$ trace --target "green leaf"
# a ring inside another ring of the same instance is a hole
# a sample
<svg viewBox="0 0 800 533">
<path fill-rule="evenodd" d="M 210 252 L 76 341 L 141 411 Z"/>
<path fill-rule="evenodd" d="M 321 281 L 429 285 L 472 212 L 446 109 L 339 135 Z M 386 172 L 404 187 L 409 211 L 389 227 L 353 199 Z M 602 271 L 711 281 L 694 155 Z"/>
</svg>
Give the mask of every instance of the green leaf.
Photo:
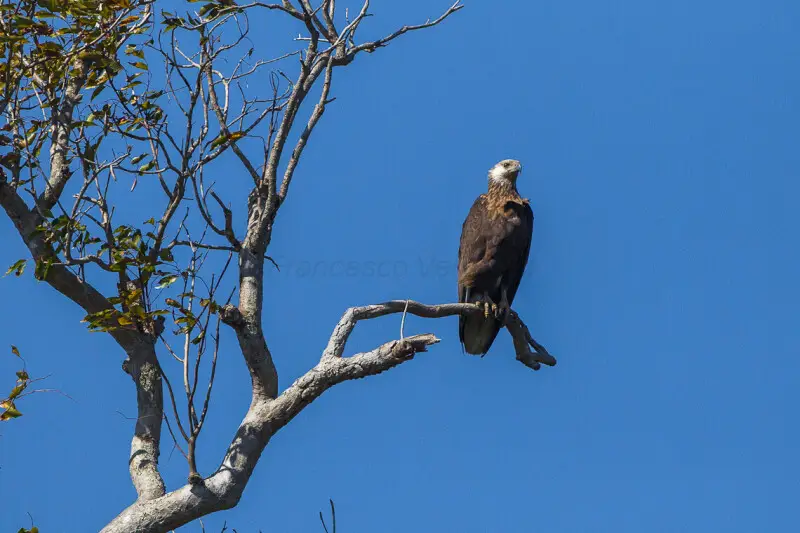
<svg viewBox="0 0 800 533">
<path fill-rule="evenodd" d="M 221 134 L 211 142 L 210 148 L 215 148 L 220 146 L 224 144 L 229 141 L 233 142 L 242 138 L 246 135 L 244 132 L 238 131 L 240 132 L 234 132 L 229 135 Z"/>
<path fill-rule="evenodd" d="M 27 40 L 25 37 L 17 35 L 6 35 L 0 34 L 0 43 L 5 42 L 26 42 Z"/>
<path fill-rule="evenodd" d="M 142 84 L 142 82 L 137 80 L 127 84 L 122 87 L 121 90 L 124 91 L 128 90 L 134 87 Z"/>
<path fill-rule="evenodd" d="M 125 49 L 125 53 L 141 59 L 144 59 L 144 52 L 141 50 L 137 49 L 135 45 L 129 45 L 131 44 L 127 45 Z"/>
<path fill-rule="evenodd" d="M 161 22 L 166 26 L 165 31 L 171 31 L 179 27 L 183 27 L 185 23 L 185 19 L 181 17 L 174 17 L 171 13 L 161 12 L 165 19 Z"/>
<path fill-rule="evenodd" d="M 8 400 L 6 401 L 0 402 L 0 408 L 5 409 L 4 413 L 0 413 L 0 421 L 5 421 L 22 416 L 22 413 L 17 410 L 13 402 Z"/>
<path fill-rule="evenodd" d="M 198 15 L 202 16 L 207 14 L 211 12 L 211 17 L 214 17 L 218 11 L 220 7 L 213 4 L 208 4 L 204 6 L 198 11 Z"/>
<path fill-rule="evenodd" d="M 122 25 L 126 24 L 129 24 L 138 20 L 139 20 L 139 17 L 135 15 L 131 15 L 123 19 L 118 23 Z"/>
<path fill-rule="evenodd" d="M 28 386 L 25 384 L 21 384 L 14 387 L 9 395 L 8 400 L 13 400 L 17 398 L 25 389 Z"/>
<path fill-rule="evenodd" d="M 143 160 L 144 158 L 148 156 L 148 154 L 141 154 L 137 156 L 136 156 L 132 159 L 131 160 L 131 164 L 137 164 Z"/>
<path fill-rule="evenodd" d="M 90 100 L 94 100 L 105 88 L 105 85 L 100 84 L 91 94 Z"/>
<path fill-rule="evenodd" d="M 139 61 L 135 62 L 131 62 L 130 64 L 135 67 L 145 71 L 149 70 L 147 64 L 143 62 Z"/>
<path fill-rule="evenodd" d="M 18 277 L 21 276 L 27 264 L 27 260 L 21 259 L 12 264 L 6 272 L 4 276 L 11 274 L 13 272 L 17 278 Z"/>
<path fill-rule="evenodd" d="M 187 328 L 192 328 L 196 325 L 197 321 L 197 319 L 191 316 L 184 316 L 175 320 L 176 325 L 177 324 L 187 324 Z"/>
<path fill-rule="evenodd" d="M 14 355 L 21 358 L 20 352 L 18 348 L 15 345 L 11 345 L 11 350 Z"/>
<path fill-rule="evenodd" d="M 32 26 L 35 24 L 33 20 L 27 17 L 25 17 L 20 15 L 16 15 L 13 20 L 14 25 L 18 28 L 27 28 Z"/>
<path fill-rule="evenodd" d="M 127 262 L 125 261 L 119 261 L 114 263 L 109 266 L 109 270 L 113 272 L 121 272 L 126 270 L 127 266 Z"/>
<path fill-rule="evenodd" d="M 47 258 L 49 259 L 37 260 L 34 272 L 34 276 L 37 280 L 41 281 L 45 280 L 53 263 L 52 259 Z"/>
<path fill-rule="evenodd" d="M 156 289 L 161 289 L 165 288 L 169 286 L 178 280 L 179 276 L 175 275 L 170 275 L 161 278 L 156 286 Z"/>
<path fill-rule="evenodd" d="M 53 12 L 59 12 L 59 4 L 58 0 L 38 0 L 37 3 L 38 6 Z"/>
<path fill-rule="evenodd" d="M 39 45 L 39 49 L 43 51 L 47 52 L 51 54 L 59 54 L 63 52 L 63 49 L 58 43 L 50 41 L 51 42 L 46 42 Z"/>
<path fill-rule="evenodd" d="M 223 133 L 224 134 L 221 134 L 212 141 L 210 146 L 211 148 L 215 148 L 224 144 L 228 140 L 228 136 Z"/>
</svg>

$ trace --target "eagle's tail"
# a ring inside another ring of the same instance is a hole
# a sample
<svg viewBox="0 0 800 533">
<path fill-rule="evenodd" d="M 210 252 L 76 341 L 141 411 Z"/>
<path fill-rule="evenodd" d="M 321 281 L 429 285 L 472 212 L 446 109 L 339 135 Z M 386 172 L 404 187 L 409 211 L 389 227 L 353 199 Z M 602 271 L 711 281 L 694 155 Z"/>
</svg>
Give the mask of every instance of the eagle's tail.
<svg viewBox="0 0 800 533">
<path fill-rule="evenodd" d="M 485 317 L 481 314 L 474 313 L 467 316 L 461 315 L 459 318 L 459 333 L 460 341 L 466 353 L 474 355 L 485 355 L 493 343 L 501 327 L 501 323 L 492 316 Z M 470 301 L 477 301 L 477 299 L 469 298 Z"/>
<path fill-rule="evenodd" d="M 473 355 L 482 355 L 486 354 L 493 343 L 500 329 L 500 323 L 492 316 L 485 318 L 480 315 L 471 315 L 466 317 L 460 316 L 460 340 L 466 352 Z"/>
</svg>

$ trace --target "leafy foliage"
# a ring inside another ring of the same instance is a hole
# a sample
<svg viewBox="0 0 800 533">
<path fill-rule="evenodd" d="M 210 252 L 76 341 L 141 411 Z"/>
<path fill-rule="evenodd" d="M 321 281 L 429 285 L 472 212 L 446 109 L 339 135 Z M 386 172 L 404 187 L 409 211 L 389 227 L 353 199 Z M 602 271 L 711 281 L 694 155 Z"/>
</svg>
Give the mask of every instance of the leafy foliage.
<svg viewBox="0 0 800 533">
<path fill-rule="evenodd" d="M 12 264 L 9 268 L 5 274 L 6 276 L 12 273 L 17 277 L 21 276 L 24 271 L 27 264 L 27 260 L 21 259 Z"/>
<path fill-rule="evenodd" d="M 211 388 L 195 399 L 200 361 L 209 346 L 213 346 L 212 377 L 217 355 L 221 304 L 215 300 L 232 253 L 241 247 L 234 234 L 231 210 L 203 179 L 205 169 L 238 142 L 246 141 L 253 128 L 280 109 L 276 85 L 271 99 L 234 100 L 243 110 L 226 118 L 232 100 L 229 85 L 256 71 L 259 65 L 240 60 L 225 77 L 220 70 L 226 53 L 245 41 L 246 29 L 233 23 L 232 43 L 224 44 L 222 27 L 242 11 L 230 0 L 205 1 L 192 13 L 156 12 L 154 0 L 0 0 L 0 52 L 7 60 L 0 68 L 0 185 L 30 196 L 35 222 L 27 236 L 33 256 L 32 273 L 36 280 L 51 282 L 66 271 L 88 285 L 104 288 L 99 305 L 92 305 L 83 319 L 91 332 L 133 333 L 153 343 L 160 339 L 171 354 L 182 363 L 185 390 L 190 407 L 188 420 L 182 422 L 175 411 L 177 428 L 188 444 L 192 465 L 194 445 L 206 415 Z M 166 205 L 161 213 L 142 222 L 118 197 L 122 186 L 158 194 Z M 18 374 L 19 381 L 3 405 L 5 419 L 21 416 L 15 404 L 30 384 L 27 374 Z M 228 261 L 207 280 L 201 272 L 213 250 L 227 251 Z M 184 337 L 182 355 L 173 351 L 163 333 L 169 326 L 172 334 Z M 10 266 L 5 275 L 23 276 L 28 262 L 23 259 Z M 179 35 L 198 50 L 188 57 L 177 45 Z M 223 221 L 218 224 L 207 200 L 212 199 L 222 209 Z M 172 131 L 167 116 L 179 116 Z"/>
<path fill-rule="evenodd" d="M 89 314 L 84 319 L 91 331 L 110 331 L 124 327 L 155 333 L 163 316 L 172 315 L 180 333 L 193 330 L 198 320 L 188 300 L 201 298 L 185 288 L 175 297 L 158 296 L 190 273 L 175 260 L 175 243 L 167 242 L 166 233 L 175 209 L 159 220 L 152 218 L 139 227 L 115 223 L 115 210 L 110 204 L 111 185 L 124 175 L 133 177 L 132 190 L 142 176 L 155 176 L 176 208 L 184 199 L 187 178 L 201 166 L 202 152 L 184 159 L 179 167 L 168 160 L 171 146 L 165 145 L 167 114 L 161 102 L 170 95 L 168 89 L 153 90 L 147 51 L 159 48 L 152 35 L 158 25 L 166 32 L 182 29 L 205 36 L 203 23 L 232 8 L 232 2 L 205 2 L 199 18 L 162 12 L 160 24 L 156 23 L 151 0 L 0 0 L 0 54 L 8 60 L 0 64 L 0 106 L 4 111 L 5 124 L 0 127 L 0 180 L 9 172 L 11 185 L 39 198 L 37 210 L 41 220 L 32 235 L 48 246 L 35 260 L 34 277 L 45 281 L 55 265 L 76 268 L 83 279 L 89 267 L 96 267 L 116 277 L 117 295 L 108 298 L 113 307 Z M 60 148 L 56 143 L 60 127 L 66 136 L 64 151 L 65 180 L 77 173 L 84 179 L 72 209 L 59 203 L 51 206 L 41 201 L 54 179 L 43 156 Z M 212 136 L 206 129 L 194 142 L 219 154 L 245 135 L 244 131 Z M 27 260 L 16 261 L 5 274 L 23 275 Z M 125 145 L 122 154 L 109 146 Z M 216 304 L 201 309 L 216 313 Z M 71 117 L 60 116 L 69 110 Z"/>
<path fill-rule="evenodd" d="M 0 401 L 0 409 L 3 409 L 0 413 L 0 421 L 7 421 L 22 416 L 22 414 L 17 408 L 15 402 L 22 397 L 32 380 L 23 365 L 23 370 L 16 372 L 17 382 L 6 398 Z M 12 345 L 11 350 L 13 355 L 22 359 L 19 351 L 17 347 Z"/>
<path fill-rule="evenodd" d="M 121 50 L 123 44 L 147 30 L 141 16 L 145 2 L 129 0 L 27 0 L 6 2 L 0 3 L 0 55 L 6 59 L 0 66 L 0 104 L 17 103 L 17 109 L 55 110 L 64 103 L 67 80 L 80 79 L 84 89 L 92 89 L 92 99 L 111 86 L 113 80 L 124 76 L 126 87 L 130 88 L 138 76 L 135 72 L 127 73 L 121 56 L 136 56 L 141 54 L 141 45 L 130 45 Z M 23 113 L 7 117 L 9 121 L 1 128 L 0 146 L 10 149 L 0 156 L 0 164 L 14 174 L 28 173 L 20 178 L 23 183 L 30 183 L 41 168 L 38 158 L 49 139 L 50 122 L 47 116 Z M 89 117 L 73 125 L 82 130 L 91 126 L 107 128 L 132 122 L 121 116 L 114 116 L 110 108 L 101 109 L 102 124 Z M 88 148 L 95 150 L 99 147 L 91 143 Z"/>
</svg>

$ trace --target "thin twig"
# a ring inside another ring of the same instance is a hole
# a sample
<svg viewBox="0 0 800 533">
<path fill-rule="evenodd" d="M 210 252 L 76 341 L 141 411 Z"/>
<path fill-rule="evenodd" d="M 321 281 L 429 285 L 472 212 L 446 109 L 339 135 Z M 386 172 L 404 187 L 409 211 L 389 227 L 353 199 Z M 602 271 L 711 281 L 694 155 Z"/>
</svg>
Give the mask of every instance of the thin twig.
<svg viewBox="0 0 800 533">
<path fill-rule="evenodd" d="M 336 519 L 335 508 L 333 500 L 329 499 L 331 509 L 332 521 L 332 533 L 336 533 Z M 330 533 L 325 522 L 322 511 L 319 512 L 319 517 L 325 532 Z"/>
<path fill-rule="evenodd" d="M 405 338 L 404 331 L 404 326 L 407 313 L 409 300 L 406 300 L 406 304 L 404 308 L 400 326 L 400 340 L 403 340 Z"/>
</svg>

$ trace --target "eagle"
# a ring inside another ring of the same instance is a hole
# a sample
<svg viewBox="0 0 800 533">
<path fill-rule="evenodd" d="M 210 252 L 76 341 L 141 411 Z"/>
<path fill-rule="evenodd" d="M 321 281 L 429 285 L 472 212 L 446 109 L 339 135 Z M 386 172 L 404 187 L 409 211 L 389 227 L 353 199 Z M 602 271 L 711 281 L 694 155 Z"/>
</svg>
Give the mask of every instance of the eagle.
<svg viewBox="0 0 800 533">
<path fill-rule="evenodd" d="M 512 304 L 528 260 L 532 234 L 534 217 L 528 200 L 521 197 L 517 190 L 516 181 L 522 170 L 520 161 L 507 159 L 496 164 L 488 173 L 488 191 L 475 200 L 463 224 L 458 253 L 458 302 L 480 304 L 485 312 L 459 316 L 459 337 L 466 353 L 483 356 L 488 351 L 505 321 L 505 317 Z"/>
</svg>

